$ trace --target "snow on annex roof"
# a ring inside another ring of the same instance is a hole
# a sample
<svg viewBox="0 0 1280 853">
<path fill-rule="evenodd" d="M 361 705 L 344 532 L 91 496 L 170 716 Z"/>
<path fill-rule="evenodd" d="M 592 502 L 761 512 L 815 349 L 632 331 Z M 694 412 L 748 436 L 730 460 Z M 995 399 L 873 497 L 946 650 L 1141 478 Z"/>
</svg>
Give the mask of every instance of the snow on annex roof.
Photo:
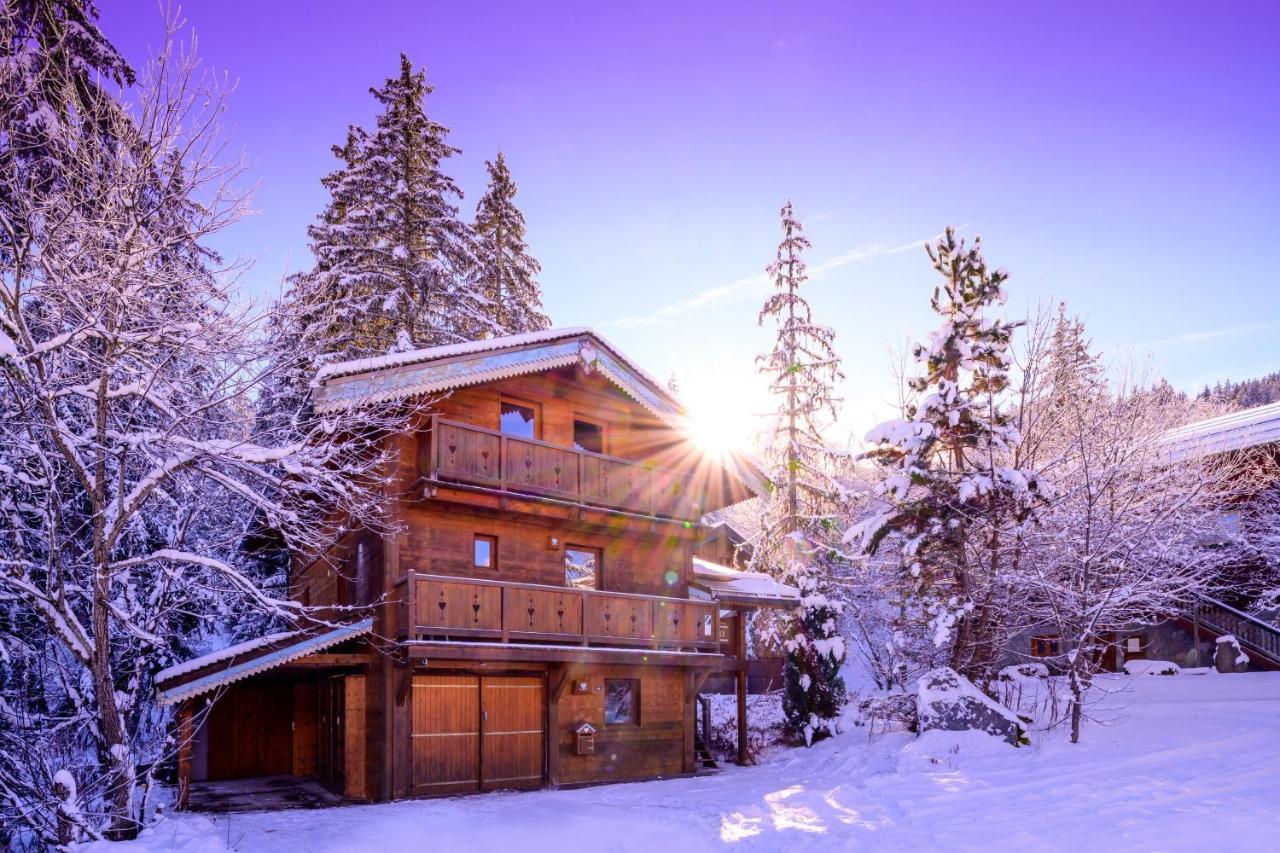
<svg viewBox="0 0 1280 853">
<path fill-rule="evenodd" d="M 1169 454 L 1174 460 L 1248 449 L 1268 444 L 1280 444 L 1280 402 L 1243 410 L 1193 423 L 1171 430 L 1164 435 L 1164 440 L 1169 446 Z"/>
<path fill-rule="evenodd" d="M 694 557 L 691 584 L 709 594 L 716 601 L 727 604 L 794 607 L 800 604 L 800 594 L 797 588 L 779 582 L 764 573 L 742 571 L 699 558 Z"/>
<path fill-rule="evenodd" d="M 366 620 L 317 632 L 299 631 L 272 634 L 221 649 L 162 670 L 155 677 L 159 704 L 163 706 L 200 695 L 331 647 L 341 642 L 367 634 L 372 631 L 373 619 Z M 199 677 L 168 687 L 164 684 L 201 671 L 212 670 Z"/>
<path fill-rule="evenodd" d="M 587 327 L 557 328 L 348 361 L 325 366 L 316 373 L 316 408 L 321 414 L 362 404 L 387 402 L 582 363 L 587 370 L 597 369 L 618 387 L 659 418 L 671 421 L 683 420 L 686 411 L 677 399 L 662 385 L 598 333 Z"/>
</svg>

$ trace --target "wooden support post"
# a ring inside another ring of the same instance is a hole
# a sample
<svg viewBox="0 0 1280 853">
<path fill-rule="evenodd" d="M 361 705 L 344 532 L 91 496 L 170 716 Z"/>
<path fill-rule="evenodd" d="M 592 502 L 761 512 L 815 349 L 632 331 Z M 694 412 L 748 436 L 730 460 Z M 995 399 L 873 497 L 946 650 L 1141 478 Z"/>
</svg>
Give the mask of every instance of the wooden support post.
<svg viewBox="0 0 1280 853">
<path fill-rule="evenodd" d="M 186 810 L 189 805 L 190 781 L 192 762 L 194 730 L 192 700 L 187 698 L 179 704 L 177 733 L 178 742 L 178 787 L 177 810 Z"/>
<path fill-rule="evenodd" d="M 747 609 L 738 609 L 736 622 L 737 626 L 736 649 L 737 665 L 735 673 L 735 688 L 737 703 L 737 765 L 744 766 L 749 763 L 747 714 L 747 653 L 746 624 L 748 613 Z"/>
<path fill-rule="evenodd" d="M 577 673 L 571 672 L 568 663 L 551 668 L 548 674 L 547 693 L 547 721 L 546 742 L 547 754 L 546 761 L 548 786 L 553 787 L 558 786 L 560 774 L 560 731 L 559 702 L 565 691 L 575 679 Z"/>
</svg>

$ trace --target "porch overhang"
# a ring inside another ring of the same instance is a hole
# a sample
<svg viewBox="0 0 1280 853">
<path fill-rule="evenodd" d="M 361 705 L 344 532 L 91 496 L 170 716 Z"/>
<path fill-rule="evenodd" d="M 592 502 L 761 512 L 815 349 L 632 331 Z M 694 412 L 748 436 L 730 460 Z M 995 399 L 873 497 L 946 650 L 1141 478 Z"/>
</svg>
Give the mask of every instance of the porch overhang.
<svg viewBox="0 0 1280 853">
<path fill-rule="evenodd" d="M 305 665 L 309 657 L 344 642 L 371 633 L 373 626 L 372 618 L 360 622 L 317 630 L 307 629 L 270 635 L 209 653 L 161 671 L 155 678 L 159 705 L 169 705 L 204 694 L 272 669 L 288 665 Z M 348 668 L 368 662 L 364 656 L 329 655 L 322 658 L 313 657 L 316 663 L 335 668 Z"/>
<path fill-rule="evenodd" d="M 801 604 L 799 589 L 779 582 L 762 572 L 746 572 L 694 557 L 690 586 L 702 592 L 720 605 L 743 608 L 767 607 L 771 608 L 794 609 Z"/>
</svg>

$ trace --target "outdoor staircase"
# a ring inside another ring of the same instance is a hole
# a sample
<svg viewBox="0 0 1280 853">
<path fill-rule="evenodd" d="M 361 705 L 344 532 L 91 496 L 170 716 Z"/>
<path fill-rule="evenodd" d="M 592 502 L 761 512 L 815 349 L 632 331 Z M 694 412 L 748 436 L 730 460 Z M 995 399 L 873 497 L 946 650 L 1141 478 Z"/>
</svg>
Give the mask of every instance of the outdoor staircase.
<svg viewBox="0 0 1280 853">
<path fill-rule="evenodd" d="M 1197 622 L 1209 633 L 1218 636 L 1230 634 L 1236 637 L 1241 647 L 1247 651 L 1258 665 L 1268 669 L 1280 669 L 1280 627 L 1239 610 L 1213 598 L 1201 595 L 1182 619 L 1193 624 Z"/>
<path fill-rule="evenodd" d="M 719 772 L 719 766 L 710 748 L 710 702 L 708 697 L 699 695 L 698 700 L 698 723 L 695 727 L 694 745 L 695 765 L 695 776 L 710 775 Z"/>
</svg>

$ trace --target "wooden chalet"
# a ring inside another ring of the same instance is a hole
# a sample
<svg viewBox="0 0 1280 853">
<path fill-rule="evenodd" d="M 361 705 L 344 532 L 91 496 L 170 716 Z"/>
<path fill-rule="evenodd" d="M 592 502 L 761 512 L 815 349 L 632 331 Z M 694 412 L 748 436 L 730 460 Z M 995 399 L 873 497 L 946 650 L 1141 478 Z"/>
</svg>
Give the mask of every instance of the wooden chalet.
<svg viewBox="0 0 1280 853">
<path fill-rule="evenodd" d="M 232 647 L 164 671 L 157 678 L 161 702 L 176 705 L 184 745 L 179 762 L 180 791 L 199 807 L 202 787 L 232 779 L 315 779 L 330 792 L 350 800 L 378 800 L 694 775 L 709 761 L 695 721 L 700 689 L 714 672 L 734 678 L 738 692 L 739 760 L 745 758 L 746 618 L 753 608 L 796 606 L 795 589 L 695 557 L 706 514 L 763 492 L 764 478 L 745 458 L 709 456 L 690 440 L 682 407 L 665 389 L 592 330 L 560 329 L 331 365 L 316 378 L 315 407 L 320 414 L 374 402 L 435 400 L 413 430 L 390 438 L 395 453 L 386 488 L 395 534 L 350 530 L 322 556 L 294 558 L 290 594 L 316 609 L 342 604 L 329 623 Z"/>
</svg>

